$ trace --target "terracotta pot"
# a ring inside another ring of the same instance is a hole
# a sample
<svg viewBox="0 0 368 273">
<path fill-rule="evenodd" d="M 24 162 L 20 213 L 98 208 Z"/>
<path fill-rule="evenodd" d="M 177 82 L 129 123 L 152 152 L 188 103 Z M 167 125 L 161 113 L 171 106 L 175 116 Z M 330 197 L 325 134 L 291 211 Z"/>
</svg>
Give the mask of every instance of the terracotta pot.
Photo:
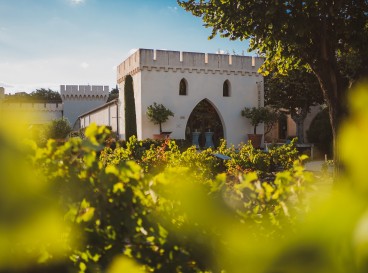
<svg viewBox="0 0 368 273">
<path fill-rule="evenodd" d="M 159 140 L 160 139 L 165 139 L 166 137 L 166 135 L 164 134 L 153 134 L 153 139 Z"/>
<path fill-rule="evenodd" d="M 248 134 L 248 140 L 250 140 L 252 145 L 253 145 L 254 148 L 260 148 L 262 141 L 262 136 L 264 135 L 260 134 Z"/>
<path fill-rule="evenodd" d="M 161 134 L 153 134 L 153 139 L 168 139 L 170 135 L 172 132 L 167 131 L 166 133 L 166 131 L 162 131 Z"/>
</svg>

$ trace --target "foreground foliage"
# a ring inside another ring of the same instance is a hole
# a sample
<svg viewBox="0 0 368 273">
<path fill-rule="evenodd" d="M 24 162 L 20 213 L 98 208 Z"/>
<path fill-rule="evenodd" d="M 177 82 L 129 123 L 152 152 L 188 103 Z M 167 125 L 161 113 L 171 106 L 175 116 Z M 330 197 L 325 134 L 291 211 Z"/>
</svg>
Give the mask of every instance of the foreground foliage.
<svg viewBox="0 0 368 273">
<path fill-rule="evenodd" d="M 354 114 L 342 133 L 340 143 L 341 156 L 347 163 L 347 172 L 340 180 L 349 182 L 353 187 L 324 192 L 322 186 L 312 182 L 312 174 L 304 171 L 292 145 L 262 153 L 247 145 L 237 148 L 221 145 L 217 151 L 207 150 L 199 153 L 193 148 L 183 152 L 171 141 L 146 149 L 133 137 L 124 147 L 110 148 L 106 146 L 110 131 L 103 127 L 91 126 L 85 131 L 86 139 L 73 138 L 61 145 L 51 139 L 45 148 L 40 148 L 30 141 L 16 141 L 1 123 L 0 154 L 1 187 L 0 198 L 0 272 L 229 272 L 366 272 L 368 255 L 366 222 L 367 200 L 367 186 L 365 157 L 359 152 L 368 153 L 368 144 L 351 142 L 352 138 L 362 134 L 368 136 L 367 93 L 362 91 L 354 101 Z M 215 157 L 214 152 L 231 156 L 230 160 L 224 162 Z M 355 161 L 351 160 L 353 150 Z"/>
</svg>

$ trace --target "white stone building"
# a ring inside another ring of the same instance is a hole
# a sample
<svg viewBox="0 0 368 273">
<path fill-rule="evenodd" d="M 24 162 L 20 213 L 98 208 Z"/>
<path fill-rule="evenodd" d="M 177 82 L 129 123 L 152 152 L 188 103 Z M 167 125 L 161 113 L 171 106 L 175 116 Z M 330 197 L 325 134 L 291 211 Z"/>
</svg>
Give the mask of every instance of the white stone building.
<svg viewBox="0 0 368 273">
<path fill-rule="evenodd" d="M 20 115 L 28 119 L 30 124 L 35 125 L 40 125 L 48 123 L 55 119 L 59 119 L 63 117 L 63 107 L 62 103 L 54 103 L 32 102 L 3 102 L 1 105 L 1 110 L 9 114 L 15 113 Z"/>
<path fill-rule="evenodd" d="M 29 117 L 29 122 L 34 125 L 39 125 L 51 122 L 53 120 L 62 118 L 66 118 L 74 129 L 79 129 L 80 125 L 78 117 L 84 113 L 92 110 L 105 104 L 109 95 L 109 86 L 71 85 L 61 85 L 60 88 L 62 103 L 48 102 L 36 102 L 28 101 L 18 102 L 14 101 L 10 102 L 4 101 L 5 96 L 5 92 L 4 88 L 0 87 L 0 99 L 1 109 L 9 113 L 16 112 L 22 114 L 26 117 Z M 105 124 L 103 119 L 97 119 L 96 123 L 101 124 Z"/>
<path fill-rule="evenodd" d="M 98 125 L 103 125 L 110 126 L 112 131 L 115 132 L 121 131 L 119 129 L 119 100 L 115 99 L 87 112 L 80 115 L 79 120 L 80 124 L 80 128 L 84 128 L 88 127 L 91 123 L 95 123 Z"/>
<path fill-rule="evenodd" d="M 150 122 L 146 115 L 147 107 L 154 102 L 161 104 L 174 112 L 175 116 L 170 118 L 163 126 L 163 130 L 172 132 L 170 137 L 176 139 L 188 139 L 194 130 L 200 131 L 202 135 L 209 130 L 215 133 L 215 138 L 225 138 L 229 143 L 236 144 L 247 141 L 247 134 L 253 132 L 249 120 L 241 116 L 241 110 L 245 107 L 264 106 L 263 78 L 257 71 L 263 62 L 263 58 L 225 55 L 143 49 L 139 49 L 118 66 L 117 77 L 120 93 L 120 137 L 125 138 L 124 125 L 124 79 L 127 74 L 132 75 L 134 88 L 137 123 L 137 129 L 138 139 L 152 138 L 153 134 L 159 133 L 159 127 Z M 199 108 L 207 107 L 211 108 L 209 114 L 197 109 L 199 104 Z M 263 133 L 263 126 L 259 126 L 257 133 Z M 213 121 L 206 120 L 212 112 Z"/>
<path fill-rule="evenodd" d="M 80 125 L 78 119 L 80 115 L 101 106 L 106 103 L 109 95 L 109 86 L 72 85 L 60 85 L 60 92 L 63 103 L 64 116 L 68 119 L 71 125 L 74 129 L 78 129 Z"/>
<path fill-rule="evenodd" d="M 60 85 L 60 91 L 63 103 L 59 105 L 50 106 L 46 105 L 35 106 L 40 110 L 54 110 L 58 115 L 49 118 L 66 117 L 75 129 L 83 128 L 94 122 L 98 124 L 111 126 L 121 138 L 125 139 L 124 94 L 124 82 L 126 74 L 132 75 L 134 88 L 138 139 L 152 138 L 154 134 L 159 134 L 159 126 L 150 122 L 146 114 L 147 107 L 155 102 L 163 105 L 176 114 L 163 124 L 163 130 L 171 132 L 170 138 L 191 140 L 194 132 L 200 135 L 200 143 L 202 147 L 208 131 L 213 132 L 213 139 L 216 145 L 220 138 L 224 138 L 230 143 L 236 145 L 247 140 L 247 134 L 254 132 L 248 120 L 240 115 L 243 107 L 264 106 L 263 78 L 257 71 L 264 61 L 262 58 L 219 54 L 210 54 L 146 49 L 139 49 L 117 67 L 117 80 L 120 92 L 119 100 L 106 103 L 109 92 L 109 86 L 94 86 Z M 258 126 L 257 133 L 263 134 L 263 126 Z"/>
</svg>

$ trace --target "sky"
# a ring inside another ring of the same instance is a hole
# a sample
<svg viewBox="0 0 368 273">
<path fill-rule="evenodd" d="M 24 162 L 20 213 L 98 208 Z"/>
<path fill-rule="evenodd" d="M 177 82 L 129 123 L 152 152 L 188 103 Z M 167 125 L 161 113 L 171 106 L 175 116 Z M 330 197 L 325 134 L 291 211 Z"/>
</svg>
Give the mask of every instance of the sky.
<svg viewBox="0 0 368 273">
<path fill-rule="evenodd" d="M 50 88 L 58 92 L 61 85 L 65 84 L 86 85 L 109 85 L 112 89 L 116 84 L 116 67 L 138 48 L 159 49 L 193 52 L 214 53 L 219 52 L 251 55 L 247 51 L 249 44 L 245 41 L 230 41 L 225 38 L 216 37 L 213 41 L 208 39 L 212 29 L 205 28 L 200 18 L 195 17 L 178 6 L 176 0 L 0 0 L 0 87 L 4 87 L 6 93 L 25 92 L 31 92 L 39 88 Z"/>
</svg>

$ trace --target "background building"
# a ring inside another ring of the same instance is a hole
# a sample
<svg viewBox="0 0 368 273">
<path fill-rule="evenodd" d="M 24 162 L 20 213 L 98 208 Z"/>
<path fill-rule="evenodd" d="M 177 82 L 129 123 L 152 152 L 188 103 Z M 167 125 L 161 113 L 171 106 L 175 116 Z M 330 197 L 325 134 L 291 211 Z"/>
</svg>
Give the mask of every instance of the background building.
<svg viewBox="0 0 368 273">
<path fill-rule="evenodd" d="M 64 115 L 69 121 L 73 129 L 79 129 L 80 125 L 78 119 L 79 116 L 91 110 L 101 106 L 106 103 L 109 95 L 109 86 L 72 85 L 60 85 L 60 92 L 63 103 Z"/>
<path fill-rule="evenodd" d="M 1 108 L 8 113 L 17 112 L 30 117 L 29 122 L 35 125 L 44 124 L 56 119 L 65 118 L 69 121 L 72 127 L 76 130 L 80 128 L 78 117 L 82 114 L 105 104 L 109 95 L 109 86 L 71 85 L 60 85 L 60 91 L 62 102 L 36 101 L 24 99 L 18 101 L 16 100 L 6 100 L 4 88 L 0 88 L 0 98 Z"/>
<path fill-rule="evenodd" d="M 42 105 L 11 105 L 10 108 L 44 111 L 48 120 L 63 117 L 68 119 L 74 130 L 86 127 L 93 122 L 102 125 L 110 126 L 121 138 L 125 138 L 124 89 L 125 76 L 130 74 L 133 78 L 138 139 L 153 138 L 153 134 L 159 134 L 159 126 L 151 123 L 146 115 L 147 107 L 155 102 L 162 104 L 176 114 L 163 124 L 163 130 L 171 133 L 171 138 L 192 140 L 194 133 L 199 135 L 200 146 L 204 146 L 205 136 L 212 132 L 214 144 L 218 144 L 219 139 L 224 138 L 230 143 L 235 145 L 247 141 L 247 134 L 254 132 L 249 120 L 241 116 L 241 110 L 245 107 L 258 107 L 264 105 L 263 76 L 256 72 L 263 63 L 263 58 L 220 54 L 212 54 L 144 49 L 139 49 L 118 66 L 117 73 L 117 80 L 120 93 L 119 99 L 106 103 L 109 95 L 109 86 L 69 85 L 60 85 L 62 104 L 49 105 L 46 103 Z M 258 134 L 263 134 L 263 125 L 257 129 Z"/>
<path fill-rule="evenodd" d="M 116 99 L 89 111 L 79 116 L 79 120 L 80 128 L 84 128 L 88 127 L 91 123 L 95 123 L 98 125 L 105 125 L 110 127 L 113 132 L 119 132 L 119 117 L 118 119 L 119 111 L 119 101 L 120 100 Z"/>
</svg>

